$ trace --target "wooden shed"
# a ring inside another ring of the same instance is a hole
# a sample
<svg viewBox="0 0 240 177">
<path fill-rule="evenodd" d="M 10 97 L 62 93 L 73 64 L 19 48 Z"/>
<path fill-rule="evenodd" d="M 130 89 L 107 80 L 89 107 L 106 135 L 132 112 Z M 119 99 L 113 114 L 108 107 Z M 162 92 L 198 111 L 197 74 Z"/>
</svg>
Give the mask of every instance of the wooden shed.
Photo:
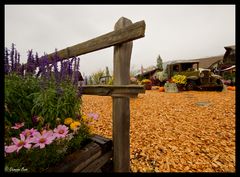
<svg viewBox="0 0 240 177">
<path fill-rule="evenodd" d="M 223 57 L 223 63 L 224 65 L 228 65 L 228 67 L 229 67 L 236 64 L 235 49 L 235 45 L 231 46 L 229 46 L 223 47 L 227 50 L 226 51 Z"/>
</svg>

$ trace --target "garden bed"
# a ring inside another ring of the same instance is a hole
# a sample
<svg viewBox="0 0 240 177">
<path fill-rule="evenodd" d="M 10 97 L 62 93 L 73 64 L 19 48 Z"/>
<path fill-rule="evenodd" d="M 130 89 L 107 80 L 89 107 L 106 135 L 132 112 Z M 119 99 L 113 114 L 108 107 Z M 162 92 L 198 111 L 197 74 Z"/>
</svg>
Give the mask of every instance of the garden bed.
<svg viewBox="0 0 240 177">
<path fill-rule="evenodd" d="M 113 167 L 108 165 L 112 163 L 112 140 L 103 137 L 98 135 L 94 135 L 91 139 L 91 140 L 87 145 L 80 149 L 67 156 L 62 162 L 55 166 L 48 169 L 47 172 L 75 172 L 73 173 L 80 172 L 111 172 Z"/>
<path fill-rule="evenodd" d="M 130 143 L 131 172 L 235 172 L 235 168 L 236 164 L 235 159 L 235 91 L 227 90 L 223 92 L 207 91 L 189 91 L 177 93 L 167 93 L 156 90 L 152 90 L 140 95 L 136 98 L 131 98 Z M 89 96 L 83 95 L 83 112 L 88 111 L 99 113 L 99 119 L 93 127 L 93 132 L 111 139 L 112 135 L 112 97 Z M 198 104 L 200 103 L 208 103 L 206 104 Z"/>
</svg>

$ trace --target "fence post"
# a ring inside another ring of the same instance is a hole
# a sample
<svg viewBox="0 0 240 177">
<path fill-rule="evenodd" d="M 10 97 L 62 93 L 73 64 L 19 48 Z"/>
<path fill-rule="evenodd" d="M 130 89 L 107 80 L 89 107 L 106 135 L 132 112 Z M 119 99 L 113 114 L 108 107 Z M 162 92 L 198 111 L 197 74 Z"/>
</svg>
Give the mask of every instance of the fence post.
<svg viewBox="0 0 240 177">
<path fill-rule="evenodd" d="M 129 97 L 119 95 L 115 96 L 113 94 L 113 115 L 112 113 L 113 119 L 113 154 L 114 172 L 130 172 L 130 138 L 129 134 L 130 124 L 130 116 Z M 128 85 L 130 82 L 130 62 L 133 42 L 131 40 L 130 42 L 119 44 L 114 47 L 114 65 L 113 74 L 114 80 L 113 85 Z M 131 20 L 121 17 L 115 25 L 114 30 L 117 30 L 132 24 Z"/>
</svg>

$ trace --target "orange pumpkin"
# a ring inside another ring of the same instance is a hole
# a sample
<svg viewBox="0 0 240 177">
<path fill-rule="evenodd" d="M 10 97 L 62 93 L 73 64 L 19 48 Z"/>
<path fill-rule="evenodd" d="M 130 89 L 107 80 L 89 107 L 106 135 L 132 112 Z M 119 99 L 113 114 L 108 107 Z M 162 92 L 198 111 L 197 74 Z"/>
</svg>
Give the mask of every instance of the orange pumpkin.
<svg viewBox="0 0 240 177">
<path fill-rule="evenodd" d="M 227 86 L 227 90 L 235 91 L 235 86 Z"/>
<path fill-rule="evenodd" d="M 164 87 L 160 87 L 159 90 L 160 92 L 164 92 L 164 90 L 165 92 Z"/>
</svg>

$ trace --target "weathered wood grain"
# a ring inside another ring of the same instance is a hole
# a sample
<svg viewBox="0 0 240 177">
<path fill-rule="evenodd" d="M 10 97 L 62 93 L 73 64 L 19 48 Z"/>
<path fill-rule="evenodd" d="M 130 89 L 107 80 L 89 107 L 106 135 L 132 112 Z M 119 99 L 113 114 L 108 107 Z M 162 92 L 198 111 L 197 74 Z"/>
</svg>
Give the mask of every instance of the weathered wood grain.
<svg viewBox="0 0 240 177">
<path fill-rule="evenodd" d="M 103 165 L 107 163 L 112 156 L 112 151 L 110 151 L 106 153 L 94 161 L 81 171 L 82 172 L 101 172 L 100 170 Z"/>
<path fill-rule="evenodd" d="M 58 164 L 53 167 L 51 167 L 46 171 L 49 172 L 75 172 L 73 173 L 79 172 L 83 172 L 83 168 L 84 169 L 85 173 L 87 171 L 92 170 L 91 172 L 94 172 L 101 168 L 107 161 L 111 159 L 112 155 L 112 140 L 107 138 L 105 138 L 99 135 L 94 135 L 91 139 L 92 141 L 83 148 L 80 149 L 67 156 L 62 162 Z M 99 169 L 93 169 L 93 167 L 97 167 Z M 85 168 L 88 167 L 89 165 L 89 168 Z"/>
<path fill-rule="evenodd" d="M 80 171 L 90 163 L 96 159 L 101 156 L 101 147 L 97 144 L 93 142 L 91 142 L 83 149 L 81 149 L 67 156 L 63 161 L 63 162 L 55 166 L 48 169 L 47 172 L 65 172 Z"/>
<path fill-rule="evenodd" d="M 145 29 L 145 23 L 144 21 L 140 21 L 122 28 L 116 29 L 113 31 L 103 35 L 79 44 L 69 47 L 68 47 L 57 52 L 57 55 L 62 59 L 67 59 L 72 57 L 81 55 L 95 51 L 109 47 L 126 42 L 134 40 L 140 38 L 144 37 Z M 50 61 L 52 61 L 53 55 L 54 57 L 55 52 L 48 55 Z"/>
<path fill-rule="evenodd" d="M 140 93 L 145 93 L 145 91 L 144 86 L 134 85 L 85 85 L 87 86 L 82 86 L 81 90 L 82 94 L 91 95 L 109 96 L 126 96 L 130 97 L 132 96 L 136 96 Z"/>
<path fill-rule="evenodd" d="M 113 149 L 114 147 L 113 154 L 113 159 L 114 165 L 113 163 L 114 172 L 130 172 L 130 139 L 129 135 L 130 125 L 130 116 L 129 97 L 124 97 L 124 94 L 119 94 L 114 96 L 113 97 Z M 132 50 L 132 42 L 133 41 L 117 45 L 114 48 L 114 70 L 113 72 L 114 78 L 113 85 L 128 85 L 130 82 L 130 62 Z M 132 22 L 128 19 L 121 17 L 115 25 L 115 30 L 119 30 L 128 26 L 131 26 Z"/>
</svg>

